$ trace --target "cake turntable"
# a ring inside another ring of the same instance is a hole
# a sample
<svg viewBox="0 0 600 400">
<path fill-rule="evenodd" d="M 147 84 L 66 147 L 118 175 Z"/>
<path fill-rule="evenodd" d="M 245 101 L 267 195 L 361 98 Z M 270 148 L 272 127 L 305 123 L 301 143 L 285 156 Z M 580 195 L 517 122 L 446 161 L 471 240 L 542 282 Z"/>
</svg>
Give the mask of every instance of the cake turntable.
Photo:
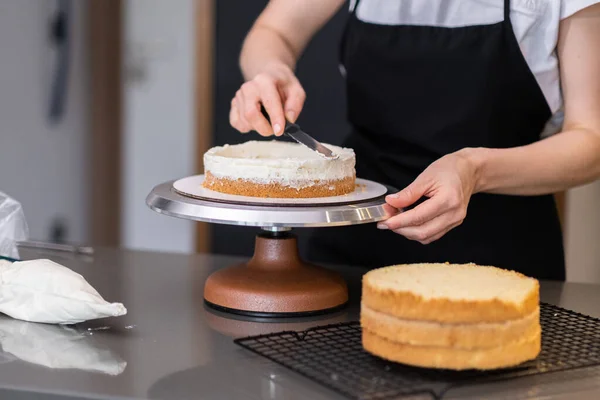
<svg viewBox="0 0 600 400">
<path fill-rule="evenodd" d="M 390 216 L 384 207 L 386 195 L 395 189 L 378 183 L 361 179 L 356 180 L 357 188 L 353 194 L 313 199 L 268 199 L 229 195 L 202 188 L 203 174 L 177 180 L 165 182 L 157 186 L 151 191 L 146 200 L 147 205 L 156 212 L 174 217 L 211 223 L 259 227 L 263 230 L 256 236 L 254 256 L 247 262 L 216 271 L 205 282 L 204 297 L 206 304 L 213 308 L 231 313 L 256 317 L 284 317 L 322 314 L 335 311 L 345 306 L 348 300 L 348 291 L 344 279 L 333 271 L 306 262 L 300 259 L 296 237 L 291 232 L 292 228 L 344 226 L 382 221 Z"/>
</svg>

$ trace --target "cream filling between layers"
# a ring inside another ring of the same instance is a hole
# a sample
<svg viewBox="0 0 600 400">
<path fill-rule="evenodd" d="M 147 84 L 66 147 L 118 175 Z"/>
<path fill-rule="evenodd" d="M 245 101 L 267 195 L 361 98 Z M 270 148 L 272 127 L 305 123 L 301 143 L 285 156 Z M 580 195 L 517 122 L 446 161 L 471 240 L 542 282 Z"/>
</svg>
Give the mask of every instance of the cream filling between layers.
<svg viewBox="0 0 600 400">
<path fill-rule="evenodd" d="M 209 172 L 217 179 L 243 180 L 259 184 L 278 184 L 295 188 L 311 187 L 315 185 L 355 177 L 355 155 L 353 150 L 332 145 L 324 144 L 340 157 L 335 160 L 327 160 L 304 146 L 296 143 L 273 141 L 260 142 L 256 140 L 237 145 L 228 145 L 211 148 L 204 156 L 205 171 Z"/>
<path fill-rule="evenodd" d="M 520 338 L 530 336 L 540 328 L 540 314 L 539 307 L 531 313 L 522 318 L 509 320 L 501 322 L 455 323 L 443 323 L 432 321 L 403 319 L 372 309 L 361 303 L 361 327 L 390 341 L 420 346 L 434 346 L 459 348 L 468 349 L 497 347 Z"/>
</svg>

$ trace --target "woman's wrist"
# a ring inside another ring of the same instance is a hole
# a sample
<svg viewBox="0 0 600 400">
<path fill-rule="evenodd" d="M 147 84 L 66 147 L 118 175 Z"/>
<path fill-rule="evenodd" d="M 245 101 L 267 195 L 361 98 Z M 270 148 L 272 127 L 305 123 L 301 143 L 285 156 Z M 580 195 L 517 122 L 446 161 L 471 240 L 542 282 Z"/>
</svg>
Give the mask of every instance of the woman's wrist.
<svg viewBox="0 0 600 400">
<path fill-rule="evenodd" d="M 473 184 L 473 194 L 486 191 L 487 189 L 486 162 L 489 157 L 490 149 L 484 148 L 465 148 L 454 153 L 467 162 L 472 172 Z"/>
<path fill-rule="evenodd" d="M 276 59 L 271 61 L 270 61 L 265 65 L 264 70 L 266 72 L 272 72 L 277 74 L 294 75 L 294 66 L 287 63 L 282 60 Z"/>
</svg>

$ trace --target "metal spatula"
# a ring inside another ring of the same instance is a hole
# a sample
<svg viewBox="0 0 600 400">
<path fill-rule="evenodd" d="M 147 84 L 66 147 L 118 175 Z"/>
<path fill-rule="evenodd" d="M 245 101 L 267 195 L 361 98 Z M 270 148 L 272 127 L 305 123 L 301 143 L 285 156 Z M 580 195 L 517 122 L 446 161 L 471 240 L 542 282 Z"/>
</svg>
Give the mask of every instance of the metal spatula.
<svg viewBox="0 0 600 400">
<path fill-rule="evenodd" d="M 331 150 L 300 129 L 300 127 L 296 124 L 286 121 L 286 124 L 284 128 L 284 133 L 299 143 L 318 153 L 321 156 L 326 159 L 333 160 L 337 159 L 339 156 L 331 151 Z M 263 105 L 261 106 L 261 112 L 270 124 L 270 118 Z"/>
</svg>

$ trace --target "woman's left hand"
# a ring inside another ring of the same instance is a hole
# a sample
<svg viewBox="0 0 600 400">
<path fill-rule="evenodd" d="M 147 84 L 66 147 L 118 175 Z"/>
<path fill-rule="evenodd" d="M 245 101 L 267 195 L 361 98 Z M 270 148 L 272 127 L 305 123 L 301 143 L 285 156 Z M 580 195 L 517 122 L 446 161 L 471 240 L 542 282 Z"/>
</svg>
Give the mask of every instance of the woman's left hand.
<svg viewBox="0 0 600 400">
<path fill-rule="evenodd" d="M 475 189 L 477 178 L 477 167 L 468 159 L 459 152 L 447 155 L 434 162 L 424 171 L 408 186 L 401 191 L 386 198 L 386 207 L 388 212 L 396 215 L 377 225 L 379 229 L 387 229 L 423 244 L 427 244 L 439 239 L 449 231 L 461 224 L 466 215 L 468 203 Z M 410 210 L 402 211 L 416 202 L 423 197 L 427 197 L 425 201 Z"/>
</svg>

